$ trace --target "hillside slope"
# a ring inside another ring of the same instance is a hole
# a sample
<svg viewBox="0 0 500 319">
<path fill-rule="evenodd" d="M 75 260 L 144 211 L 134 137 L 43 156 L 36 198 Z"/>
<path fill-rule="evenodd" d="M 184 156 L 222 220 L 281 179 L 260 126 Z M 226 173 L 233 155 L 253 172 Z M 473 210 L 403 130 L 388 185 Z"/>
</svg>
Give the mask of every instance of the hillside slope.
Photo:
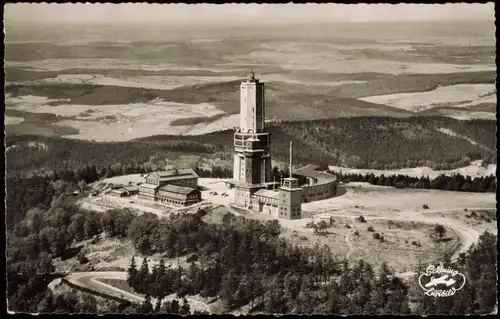
<svg viewBox="0 0 500 319">
<path fill-rule="evenodd" d="M 289 142 L 293 140 L 294 150 L 294 161 L 298 164 L 312 163 L 345 166 L 356 168 L 389 169 L 424 166 L 441 170 L 466 166 L 473 161 L 481 159 L 491 162 L 496 162 L 496 123 L 491 120 L 482 120 L 460 121 L 443 117 L 412 117 L 400 119 L 388 117 L 360 117 L 310 121 L 273 122 L 268 129 L 271 134 L 273 159 L 282 162 L 288 162 Z M 58 169 L 62 167 L 73 169 L 94 164 L 98 167 L 106 167 L 110 165 L 129 166 L 146 164 L 150 166 L 160 161 L 175 160 L 180 164 L 185 160 L 181 156 L 194 156 L 198 158 L 185 165 L 196 165 L 202 157 L 216 166 L 232 167 L 233 131 L 227 130 L 208 134 L 188 136 L 158 135 L 126 142 L 96 142 L 30 135 L 7 136 L 6 143 L 8 150 L 6 154 L 8 173 L 38 171 L 42 169 Z M 33 147 L 34 143 L 43 143 L 46 147 L 41 148 Z"/>
<path fill-rule="evenodd" d="M 360 168 L 390 169 L 404 167 L 414 167 L 424 165 L 438 169 L 445 169 L 463 166 L 476 159 L 489 159 L 496 158 L 496 128 L 495 121 L 483 120 L 460 121 L 443 117 L 412 117 L 399 119 L 387 117 L 360 117 L 356 118 L 342 118 L 325 120 L 282 122 L 272 123 L 268 129 L 272 136 L 272 150 L 274 159 L 287 162 L 289 140 L 294 142 L 294 158 L 302 163 L 321 162 Z M 182 136 L 178 139 L 210 144 L 225 145 L 224 149 L 231 149 L 233 131 L 223 131 L 199 136 Z M 154 136 L 137 140 L 141 141 L 162 141 L 175 139 L 175 136 Z M 451 136 L 438 129 L 443 128 L 456 132 L 457 136 Z"/>
</svg>

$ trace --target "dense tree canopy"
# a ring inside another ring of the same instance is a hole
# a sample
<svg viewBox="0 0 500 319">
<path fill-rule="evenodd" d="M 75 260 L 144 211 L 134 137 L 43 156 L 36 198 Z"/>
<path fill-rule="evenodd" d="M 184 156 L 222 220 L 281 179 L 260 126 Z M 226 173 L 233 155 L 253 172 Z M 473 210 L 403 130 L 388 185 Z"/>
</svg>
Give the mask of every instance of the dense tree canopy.
<svg viewBox="0 0 500 319">
<path fill-rule="evenodd" d="M 74 204 L 77 197 L 67 196 L 68 192 L 76 189 L 80 180 L 89 183 L 115 170 L 105 168 L 104 172 L 92 164 L 75 169 L 63 169 L 53 176 L 20 177 L 15 174 L 7 178 L 7 294 L 10 310 L 21 312 L 95 312 L 96 302 L 92 296 L 54 295 L 46 286 L 55 276 L 52 259 L 69 253 L 71 245 L 105 232 L 109 237 L 130 238 L 139 254 L 147 256 L 156 253 L 172 258 L 186 256 L 190 259 L 188 267 L 168 267 L 162 262 L 150 272 L 147 263 L 138 265 L 133 262 L 129 270 L 128 284 L 137 291 L 151 297 L 163 298 L 171 293 L 177 293 L 180 299 L 163 303 L 158 307 L 146 302 L 141 305 L 119 305 L 114 312 L 171 312 L 184 314 L 190 311 L 182 297 L 198 294 L 206 298 L 219 297 L 228 310 L 248 305 L 251 312 L 296 313 L 375 314 L 429 314 L 433 313 L 452 314 L 489 314 L 496 305 L 496 262 L 497 236 L 484 233 L 478 242 L 456 261 L 447 264 L 467 275 L 467 286 L 452 299 L 436 300 L 410 291 L 408 284 L 391 275 L 391 270 L 383 264 L 380 271 L 373 271 L 373 265 L 361 261 L 353 264 L 334 258 L 329 248 L 317 246 L 308 249 L 292 244 L 281 237 L 281 226 L 277 220 L 262 222 L 228 214 L 220 223 L 206 222 L 207 211 L 201 210 L 193 214 L 175 214 L 162 218 L 146 213 L 138 215 L 128 210 L 112 210 L 105 213 L 98 213 L 85 210 Z M 340 179 L 354 180 L 364 178 L 371 183 L 379 185 L 414 187 L 459 190 L 494 191 L 496 184 L 492 177 L 470 179 L 456 176 L 450 178 L 440 177 L 434 180 L 409 178 L 404 176 L 386 177 L 342 175 Z M 410 300 L 417 300 L 417 308 L 410 310 Z"/>
<path fill-rule="evenodd" d="M 271 135 L 271 150 L 273 159 L 288 162 L 289 142 L 294 141 L 294 159 L 299 163 L 342 165 L 358 168 L 391 169 L 406 167 L 428 166 L 435 169 L 450 169 L 467 165 L 474 160 L 481 159 L 491 163 L 496 162 L 496 121 L 482 120 L 461 121 L 443 117 L 413 117 L 402 119 L 383 117 L 357 117 L 324 120 L 280 122 L 271 123 L 268 128 Z M 144 173 L 158 168 L 158 161 L 184 154 L 218 157 L 230 165 L 233 148 L 233 131 L 228 130 L 208 134 L 192 136 L 155 136 L 127 142 L 98 142 L 31 136 L 8 136 L 6 142 L 8 148 L 7 157 L 8 175 L 16 173 L 21 174 L 50 172 L 62 176 L 72 175 L 77 184 L 81 179 L 88 182 L 96 178 L 96 172 L 99 177 L 136 173 Z M 452 131 L 455 137 L 438 130 L 443 128 Z M 34 142 L 42 143 L 46 147 L 34 147 Z M 227 172 L 223 175 L 231 175 Z"/>
</svg>

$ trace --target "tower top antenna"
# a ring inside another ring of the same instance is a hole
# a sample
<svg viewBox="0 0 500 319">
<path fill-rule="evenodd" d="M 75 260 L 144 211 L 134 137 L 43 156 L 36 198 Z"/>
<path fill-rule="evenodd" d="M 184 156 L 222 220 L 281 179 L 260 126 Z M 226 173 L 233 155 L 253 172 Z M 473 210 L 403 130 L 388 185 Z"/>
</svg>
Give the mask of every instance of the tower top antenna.
<svg viewBox="0 0 500 319">
<path fill-rule="evenodd" d="M 251 75 L 251 79 L 254 80 L 255 80 L 255 75 L 252 67 L 251 69 L 251 73 L 250 71 Z"/>
</svg>

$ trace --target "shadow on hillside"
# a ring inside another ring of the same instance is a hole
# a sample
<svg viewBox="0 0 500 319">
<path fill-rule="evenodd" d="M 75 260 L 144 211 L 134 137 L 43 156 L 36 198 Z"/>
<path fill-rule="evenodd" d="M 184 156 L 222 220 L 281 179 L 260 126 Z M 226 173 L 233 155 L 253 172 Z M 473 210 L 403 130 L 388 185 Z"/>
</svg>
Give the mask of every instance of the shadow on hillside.
<svg viewBox="0 0 500 319">
<path fill-rule="evenodd" d="M 83 246 L 84 245 L 79 245 L 79 246 L 71 248 L 70 248 L 63 253 L 63 254 L 59 256 L 63 261 L 71 258 L 75 256 L 82 250 Z"/>
</svg>

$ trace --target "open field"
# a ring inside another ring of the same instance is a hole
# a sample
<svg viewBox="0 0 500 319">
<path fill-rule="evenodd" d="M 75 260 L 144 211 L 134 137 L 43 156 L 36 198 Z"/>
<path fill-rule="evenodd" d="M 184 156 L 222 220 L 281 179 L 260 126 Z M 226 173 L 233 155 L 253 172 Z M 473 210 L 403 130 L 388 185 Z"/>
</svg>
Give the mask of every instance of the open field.
<svg viewBox="0 0 500 319">
<path fill-rule="evenodd" d="M 59 74 L 54 78 L 49 78 L 28 82 L 34 84 L 55 84 L 59 83 L 76 84 L 110 85 L 117 86 L 141 88 L 163 90 L 167 90 L 187 85 L 200 84 L 212 82 L 218 82 L 233 81 L 238 79 L 238 77 L 229 77 L 213 76 L 209 77 L 197 76 L 131 76 L 111 77 L 100 74 Z"/>
<path fill-rule="evenodd" d="M 362 169 L 358 169 L 346 167 L 333 166 L 329 166 L 329 169 L 335 172 L 358 174 L 373 174 L 377 176 L 384 175 L 384 176 L 397 175 L 406 175 L 412 177 L 423 177 L 427 176 L 432 179 L 440 175 L 445 175 L 449 176 L 458 173 L 464 176 L 477 177 L 491 175 L 495 175 L 497 166 L 496 164 L 488 164 L 486 167 L 482 165 L 482 160 L 474 161 L 469 165 L 464 167 L 451 170 L 435 170 L 429 167 L 425 167 L 405 168 L 390 170 Z"/>
<path fill-rule="evenodd" d="M 367 216 L 378 216 L 382 215 L 387 216 L 400 215 L 403 211 L 408 217 L 415 213 L 426 211 L 421 207 L 426 203 L 431 210 L 446 210 L 461 209 L 475 207 L 490 208 L 496 206 L 495 194 L 491 193 L 473 193 L 432 190 L 414 189 L 397 189 L 388 187 L 371 185 L 367 183 L 362 183 L 352 182 L 338 187 L 344 187 L 348 190 L 347 193 L 339 197 L 310 203 L 303 204 L 303 210 L 318 213 L 338 213 L 343 215 L 358 216 L 361 214 Z"/>
<path fill-rule="evenodd" d="M 360 98 L 361 100 L 373 103 L 387 105 L 415 112 L 423 111 L 433 107 L 435 105 L 447 103 L 454 107 L 465 107 L 484 102 L 484 98 L 488 97 L 488 102 L 495 93 L 495 84 L 458 84 L 458 85 L 438 87 L 437 89 L 428 92 L 406 93 L 373 96 Z"/>
<path fill-rule="evenodd" d="M 4 118 L 4 124 L 7 125 L 13 125 L 18 124 L 24 121 L 24 118 L 20 117 L 6 116 Z"/>
<path fill-rule="evenodd" d="M 113 27 L 93 29 L 91 35 L 69 28 L 37 30 L 36 35 L 26 27 L 13 28 L 6 34 L 6 103 L 8 107 L 20 105 L 26 108 L 56 106 L 43 112 L 57 115 L 71 114 L 79 119 L 65 119 L 60 125 L 74 127 L 73 138 L 103 140 L 126 140 L 158 134 L 200 134 L 232 127 L 238 123 L 233 115 L 239 111 L 238 84 L 252 66 L 260 78 L 267 83 L 267 106 L 266 115 L 269 120 L 295 120 L 363 116 L 409 117 L 416 111 L 422 115 L 440 114 L 458 118 L 493 118 L 496 101 L 492 92 L 496 77 L 494 35 L 489 24 L 475 26 L 473 35 L 467 23 L 454 24 L 455 36 L 443 30 L 439 23 L 422 26 L 407 24 L 369 25 L 369 34 L 350 24 L 307 26 L 300 28 L 261 28 L 225 30 L 184 30 L 180 32 L 166 32 L 164 27 L 128 29 L 126 33 Z M 9 119 L 7 132 L 28 131 L 38 123 L 20 123 Z M 182 111 L 176 112 L 170 108 L 157 111 L 156 100 L 161 100 L 170 105 L 182 105 Z M 141 114 L 121 117 L 132 108 Z M 429 107 L 440 108 L 434 113 L 425 113 Z M 489 109 L 472 109 L 488 103 Z M 205 109 L 199 105 L 211 105 L 214 109 Z M 459 109 L 440 109 L 451 105 Z"/>
<path fill-rule="evenodd" d="M 197 84 L 194 80 L 191 84 L 168 89 L 143 89 L 136 87 L 125 87 L 110 83 L 105 85 L 87 84 L 20 84 L 7 86 L 6 104 L 9 109 L 23 110 L 27 112 L 44 113 L 70 117 L 63 123 L 80 131 L 72 137 L 84 139 L 109 140 L 126 140 L 160 134 L 202 134 L 231 128 L 238 124 L 236 115 L 239 111 L 238 94 L 239 81 Z M 266 116 L 268 120 L 299 120 L 362 116 L 380 116 L 407 117 L 417 112 L 422 116 L 439 114 L 466 119 L 471 118 L 485 118 L 494 119 L 496 101 L 492 101 L 494 89 L 492 73 L 484 76 L 473 74 L 458 78 L 436 75 L 433 80 L 427 79 L 428 75 L 415 75 L 393 78 L 387 75 L 371 81 L 339 80 L 337 75 L 332 75 L 333 80 L 324 80 L 311 84 L 306 75 L 303 80 L 293 80 L 301 83 L 277 82 L 267 82 L 267 105 Z M 447 84 L 452 89 L 445 92 L 437 86 Z M 476 109 L 481 105 L 492 105 L 487 109 Z M 469 88 L 479 88 L 478 92 L 462 89 Z M 433 108 L 439 108 L 434 114 L 427 112 Z M 150 118 L 152 113 L 156 113 L 154 119 Z M 108 129 L 112 122 L 114 130 Z M 323 83 L 336 83 L 329 86 Z"/>
<path fill-rule="evenodd" d="M 481 233 L 487 231 L 491 233 L 497 233 L 496 214 L 496 209 L 465 209 L 463 210 L 450 211 L 439 213 L 424 213 L 423 212 L 424 216 L 435 217 L 442 217 L 443 215 L 447 218 L 454 219 Z"/>
<path fill-rule="evenodd" d="M 72 133 L 71 137 L 88 140 L 107 141 L 125 141 L 137 138 L 162 134 L 169 132 L 176 134 L 183 134 L 190 131 L 196 133 L 196 128 L 203 125 L 180 125 L 173 122 L 180 120 L 198 117 L 209 117 L 223 114 L 211 104 L 203 103 L 194 105 L 154 100 L 146 104 L 102 105 L 69 105 L 65 104 L 59 105 L 37 104 L 34 99 L 25 97 L 15 100 L 16 106 L 7 110 L 21 112 L 32 118 L 36 117 L 33 113 L 37 114 L 50 115 L 59 121 L 59 125 L 70 127 L 77 130 L 77 134 Z M 5 124 L 18 124 L 23 121 L 12 121 Z M 225 121 L 222 119 L 215 122 Z"/>
</svg>

